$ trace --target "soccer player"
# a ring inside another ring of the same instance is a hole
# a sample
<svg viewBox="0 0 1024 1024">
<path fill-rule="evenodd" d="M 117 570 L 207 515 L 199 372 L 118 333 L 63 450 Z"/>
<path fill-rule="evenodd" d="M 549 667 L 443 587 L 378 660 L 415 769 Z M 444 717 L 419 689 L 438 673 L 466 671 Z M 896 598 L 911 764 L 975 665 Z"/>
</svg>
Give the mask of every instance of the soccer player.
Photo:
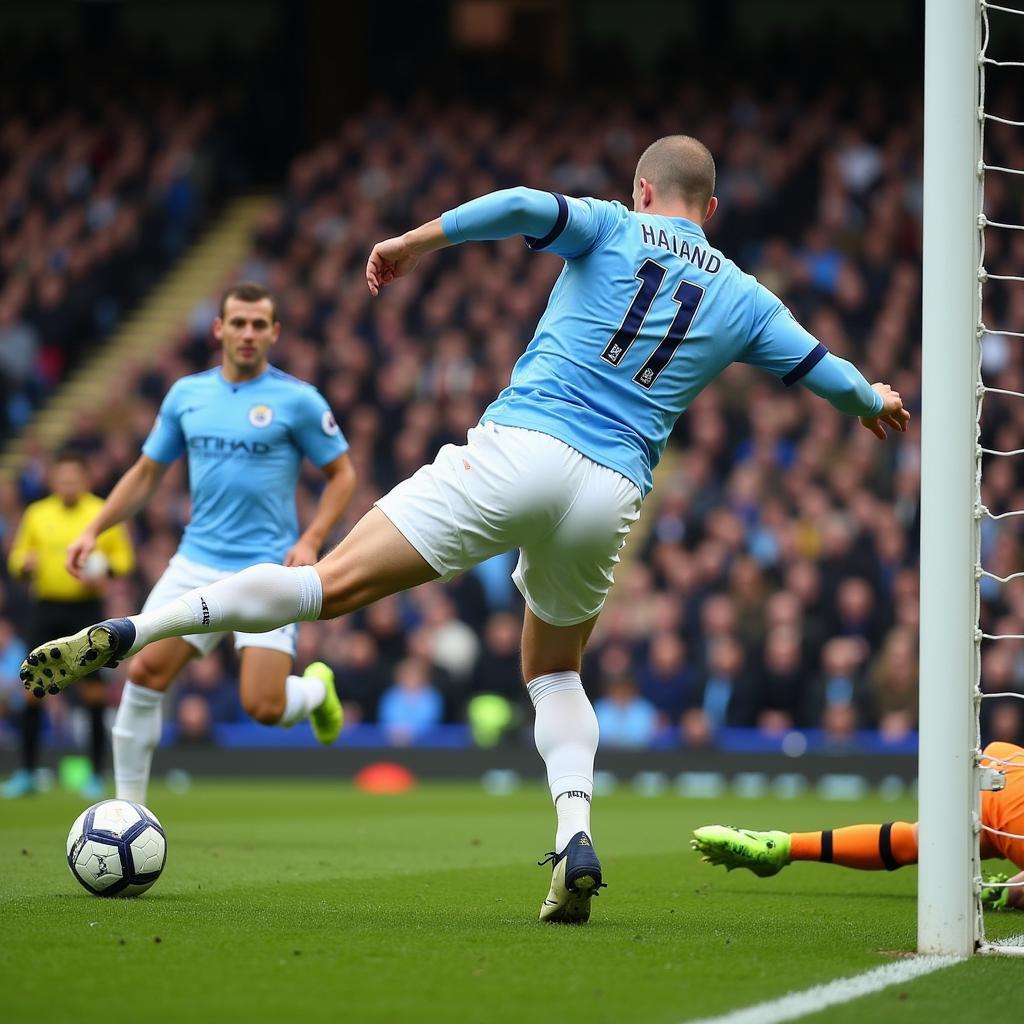
<svg viewBox="0 0 1024 1024">
<path fill-rule="evenodd" d="M 892 822 L 883 824 L 863 824 L 806 833 L 789 833 L 781 831 L 755 831 L 719 825 L 704 826 L 694 831 L 690 846 L 702 855 L 702 861 L 728 869 L 746 868 L 760 877 L 770 877 L 795 861 L 814 861 L 863 870 L 894 870 L 918 862 L 918 827 L 916 823 Z M 1007 743 L 993 742 L 984 749 L 981 763 L 1005 773 L 1004 789 L 981 792 L 981 859 L 1006 858 L 1022 871 L 1010 879 L 1004 874 L 990 875 L 981 897 L 987 907 L 1024 909 L 1024 748 Z M 997 884 L 1009 881 L 1014 887 Z"/>
<path fill-rule="evenodd" d="M 116 484 L 105 503 L 66 554 L 69 571 L 80 574 L 103 531 L 133 515 L 150 499 L 172 463 L 187 453 L 193 514 L 177 551 L 146 601 L 145 609 L 162 606 L 199 584 L 209 584 L 247 566 L 271 560 L 290 567 L 311 565 L 354 492 L 355 476 L 345 441 L 323 396 L 313 387 L 269 365 L 268 356 L 281 331 L 271 294 L 260 285 L 242 282 L 227 290 L 212 329 L 222 348 L 221 366 L 177 380 L 168 392 L 139 459 Z M 247 712 L 262 724 L 289 726 L 308 716 L 319 742 L 332 744 L 341 729 L 342 711 L 329 667 L 317 661 L 301 677 L 291 674 L 298 628 L 291 620 L 270 631 L 236 631 L 235 644 L 240 653 L 240 701 Z M 112 733 L 117 797 L 145 803 L 153 751 L 160 738 L 162 695 L 191 658 L 207 654 L 223 639 L 223 631 L 188 633 L 162 639 L 132 659 Z M 294 495 L 303 456 L 313 461 L 327 479 L 315 516 L 299 536 Z"/>
<path fill-rule="evenodd" d="M 68 547 L 102 506 L 102 499 L 89 493 L 87 469 L 82 455 L 68 448 L 57 455 L 49 471 L 51 495 L 28 505 L 18 527 L 9 557 L 10 575 L 29 581 L 33 602 L 30 614 L 28 645 L 32 647 L 57 633 L 73 632 L 102 615 L 102 583 L 109 575 L 125 575 L 133 570 L 134 554 L 129 536 L 123 525 L 99 534 L 93 558 L 81 578 L 71 575 L 64 565 Z M 102 776 L 105 741 L 104 713 L 106 704 L 106 688 L 98 677 L 91 674 L 80 696 L 89 713 L 91 777 L 83 784 L 82 795 L 91 801 L 102 797 L 104 789 Z M 21 768 L 4 784 L 2 794 L 11 799 L 34 793 L 41 721 L 39 700 L 29 693 L 20 714 Z"/>
<path fill-rule="evenodd" d="M 89 666 L 133 654 L 154 640 L 209 629 L 269 629 L 281 622 L 344 615 L 386 595 L 438 578 L 447 579 L 500 552 L 521 549 L 513 577 L 527 604 L 521 646 L 524 677 L 536 711 L 535 742 L 546 767 L 557 820 L 550 889 L 539 914 L 545 921 L 582 922 L 589 918 L 592 897 L 604 883 L 589 825 L 598 724 L 580 679 L 581 655 L 611 585 L 614 568 L 675 420 L 703 388 L 734 360 L 762 366 L 789 386 L 801 382 L 884 439 L 886 426 L 903 431 L 909 418 L 897 393 L 883 383 L 874 386 L 800 327 L 777 298 L 710 246 L 700 226 L 716 212 L 714 161 L 705 146 L 689 136 L 670 136 L 654 142 L 641 156 L 634 176 L 632 212 L 617 202 L 571 198 L 521 187 L 485 195 L 372 249 L 365 273 L 372 295 L 414 270 L 423 255 L 457 243 L 522 235 L 531 249 L 556 253 L 566 262 L 532 340 L 514 368 L 510 384 L 487 409 L 463 446 L 445 445 L 433 461 L 378 501 L 335 550 L 314 567 L 259 566 L 138 616 L 112 621 L 36 649 L 24 662 L 24 681 L 37 693 L 60 689 Z M 66 666 L 68 676 L 50 681 L 43 670 Z"/>
</svg>

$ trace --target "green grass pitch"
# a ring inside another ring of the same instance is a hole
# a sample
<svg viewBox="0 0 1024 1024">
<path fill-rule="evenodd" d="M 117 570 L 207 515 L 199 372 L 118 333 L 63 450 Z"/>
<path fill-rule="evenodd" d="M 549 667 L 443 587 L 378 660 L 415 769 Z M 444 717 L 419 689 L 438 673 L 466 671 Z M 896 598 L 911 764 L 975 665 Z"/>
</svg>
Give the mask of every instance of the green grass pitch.
<svg viewBox="0 0 1024 1024">
<path fill-rule="evenodd" d="M 795 829 L 914 817 L 911 801 L 688 800 L 672 795 L 645 798 L 623 790 L 596 801 L 595 838 L 608 881 L 587 927 L 543 926 L 536 919 L 550 870 L 534 866 L 550 846 L 553 817 L 545 790 L 532 786 L 508 796 L 489 796 L 476 786 L 428 785 L 401 797 L 367 796 L 339 784 L 250 780 L 230 783 L 200 782 L 186 795 L 155 788 L 150 801 L 168 832 L 169 858 L 164 875 L 149 893 L 135 900 L 103 900 L 88 895 L 71 876 L 64 859 L 64 838 L 82 802 L 58 793 L 0 805 L 0 1019 L 15 1024 L 118 1019 L 192 1024 L 277 1021 L 435 1022 L 677 1023 L 750 1005 L 888 962 L 915 944 L 915 870 L 870 873 L 799 864 L 770 880 L 708 868 L 687 848 L 691 828 L 712 822 Z M 1018 1013 L 1021 960 L 978 959 L 805 1019 L 851 1021 L 1009 1020 Z M 988 916 L 990 939 L 1024 933 L 1024 913 Z"/>
</svg>

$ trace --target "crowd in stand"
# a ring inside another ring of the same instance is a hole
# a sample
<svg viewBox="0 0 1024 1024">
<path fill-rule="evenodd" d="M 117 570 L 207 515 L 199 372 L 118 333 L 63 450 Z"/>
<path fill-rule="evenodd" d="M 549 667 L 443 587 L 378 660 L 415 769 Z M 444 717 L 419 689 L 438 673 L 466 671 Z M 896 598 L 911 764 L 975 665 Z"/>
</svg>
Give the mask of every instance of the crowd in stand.
<svg viewBox="0 0 1024 1024">
<path fill-rule="evenodd" d="M 461 442 L 487 402 L 505 385 L 561 268 L 556 256 L 531 254 L 519 239 L 448 249 L 372 301 L 363 281 L 371 244 L 483 192 L 517 184 L 628 202 L 636 157 L 653 137 L 682 128 L 703 139 L 717 156 L 720 212 L 707 227 L 708 239 L 783 298 L 798 319 L 833 352 L 898 389 L 914 415 L 909 432 L 883 443 L 811 394 L 741 365 L 732 367 L 682 417 L 587 653 L 584 674 L 607 745 L 714 744 L 724 728 L 753 727 L 770 736 L 816 729 L 835 750 L 856 747 L 860 729 L 899 745 L 917 728 L 917 688 L 922 130 L 919 98 L 867 84 L 800 98 L 756 95 L 741 83 L 709 109 L 691 89 L 658 106 L 564 96 L 501 114 L 422 97 L 400 107 L 380 98 L 323 142 L 293 160 L 284 190 L 269 202 L 240 277 L 261 280 L 276 294 L 284 331 L 272 361 L 323 390 L 350 443 L 360 484 L 339 536 L 392 485 L 431 459 L 441 443 Z M 334 665 L 350 722 L 380 722 L 399 743 L 440 722 L 463 722 L 472 696 L 492 692 L 524 705 L 517 655 L 521 602 L 508 577 L 516 559 L 510 554 L 443 586 L 434 583 L 345 619 L 302 626 L 298 663 L 320 658 Z M 103 493 L 135 457 L 171 381 L 216 359 L 209 332 L 218 297 L 213 291 L 183 332 L 180 346 L 137 382 L 136 396 L 82 420 L 79 433 L 98 491 Z M 110 612 L 132 612 L 165 566 L 188 514 L 185 468 L 178 465 L 134 525 L 139 554 L 138 579 L 110 586 Z M 181 735 L 201 740 L 216 722 L 242 718 L 227 649 L 188 669 L 174 699 Z M 112 201 L 126 156 L 111 157 L 108 171 L 94 171 L 66 214 L 83 230 L 99 218 L 90 251 L 128 215 Z M 982 619 L 987 631 L 1024 635 L 1024 581 L 982 581 Z M 983 521 L 982 561 L 1000 577 L 1024 568 L 1022 519 Z M 985 466 L 982 500 L 993 513 L 1024 508 L 1024 474 L 1013 459 L 992 458 Z M 985 381 L 995 387 L 1024 392 L 1020 340 L 994 333 L 984 338 Z M 1024 644 L 1007 640 L 983 651 L 983 682 L 992 693 L 1024 689 Z M 1020 448 L 1024 400 L 989 398 L 982 427 L 995 448 Z M 1024 287 L 989 283 L 985 318 L 992 327 L 1024 330 Z M 1024 235 L 988 231 L 987 264 L 992 273 L 1024 274 Z M 1021 701 L 987 701 L 983 729 L 993 738 L 1022 739 Z M 69 144 L 39 184 L 39 204 L 57 203 L 85 149 Z M 39 464 L 32 463 L 19 483 L 0 491 L 0 519 L 8 536 L 23 502 L 38 496 Z M 990 219 L 1020 223 L 1024 209 L 1012 180 L 991 176 L 986 194 Z M 1024 169 L 1024 133 L 998 124 L 989 132 L 989 162 Z M 8 586 L 6 620 L 0 620 L 0 675 L 9 680 L 19 659 L 17 606 Z M 27 303 L 53 291 L 59 309 L 66 307 L 68 269 L 43 266 L 22 288 Z M 1008 92 L 990 97 L 990 110 L 1024 120 L 1020 95 Z M 134 180 L 167 182 L 172 146 Z M 310 516 L 319 474 L 307 473 L 299 497 L 300 519 Z M 8 166 L 4 196 L 17 196 L 21 172 Z"/>
<path fill-rule="evenodd" d="M 168 97 L 153 117 L 137 115 L 120 102 L 110 99 L 98 110 L 69 108 L 60 116 L 37 125 L 26 114 L 9 115 L 0 126 L 0 382 L 0 438 L 25 426 L 44 396 L 75 367 L 85 349 L 105 336 L 188 243 L 200 218 L 205 174 L 203 145 L 215 125 L 215 107 L 209 102 L 185 105 Z"/>
<path fill-rule="evenodd" d="M 260 54 L 238 49 L 229 38 L 204 42 L 191 51 L 172 52 L 156 37 L 142 39 L 118 35 L 100 11 L 87 34 L 19 31 L 16 17 L 0 25 L 0 45 L 6 57 L 0 69 L 0 443 L 26 426 L 38 405 L 93 347 L 100 344 L 194 238 L 227 193 L 247 186 L 254 175 L 275 175 L 278 158 L 248 143 L 254 125 L 281 137 L 280 84 L 269 81 Z M 67 18 L 81 32 L 93 12 L 75 12 Z"/>
</svg>

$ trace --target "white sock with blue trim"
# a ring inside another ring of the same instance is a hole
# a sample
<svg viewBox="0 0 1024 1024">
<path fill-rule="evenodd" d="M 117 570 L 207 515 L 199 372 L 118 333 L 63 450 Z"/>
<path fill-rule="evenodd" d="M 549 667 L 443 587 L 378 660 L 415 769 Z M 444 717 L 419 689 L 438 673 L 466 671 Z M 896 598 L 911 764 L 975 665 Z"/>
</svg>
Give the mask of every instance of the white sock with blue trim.
<svg viewBox="0 0 1024 1024">
<path fill-rule="evenodd" d="M 111 738 L 116 794 L 118 798 L 145 804 L 153 754 L 161 735 L 163 693 L 127 681 L 124 688 L 111 732 Z"/>
<path fill-rule="evenodd" d="M 220 631 L 266 632 L 290 623 L 319 619 L 324 591 L 319 575 L 313 566 L 289 567 L 266 563 L 252 566 L 216 582 L 197 588 L 158 608 L 129 617 L 136 629 L 136 639 L 130 650 L 121 654 L 122 658 L 135 653 L 148 644 L 167 637 Z"/>
<path fill-rule="evenodd" d="M 315 676 L 306 676 L 289 675 L 286 680 L 286 706 L 278 725 L 286 728 L 307 717 L 324 702 L 326 694 L 326 685 L 323 680 Z"/>
<path fill-rule="evenodd" d="M 592 838 L 590 816 L 593 791 L 593 767 L 599 736 L 597 718 L 577 672 L 559 672 L 537 677 L 526 685 L 536 710 L 535 744 L 546 765 L 548 781 L 557 816 L 555 851 L 560 853 L 575 833 L 582 831 Z"/>
</svg>

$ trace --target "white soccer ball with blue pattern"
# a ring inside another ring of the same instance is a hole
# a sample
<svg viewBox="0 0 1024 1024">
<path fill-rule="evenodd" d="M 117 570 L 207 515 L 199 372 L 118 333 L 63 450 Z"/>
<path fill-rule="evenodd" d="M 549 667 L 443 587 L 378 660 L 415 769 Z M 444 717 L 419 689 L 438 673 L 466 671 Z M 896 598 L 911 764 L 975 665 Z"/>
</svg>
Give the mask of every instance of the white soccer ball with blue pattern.
<svg viewBox="0 0 1024 1024">
<path fill-rule="evenodd" d="M 67 841 L 67 860 L 72 873 L 85 889 L 97 896 L 136 896 L 148 890 L 160 876 L 166 861 L 166 839 L 164 831 L 156 816 L 143 805 L 126 800 L 112 799 L 98 802 L 81 813 L 72 826 Z"/>
</svg>

